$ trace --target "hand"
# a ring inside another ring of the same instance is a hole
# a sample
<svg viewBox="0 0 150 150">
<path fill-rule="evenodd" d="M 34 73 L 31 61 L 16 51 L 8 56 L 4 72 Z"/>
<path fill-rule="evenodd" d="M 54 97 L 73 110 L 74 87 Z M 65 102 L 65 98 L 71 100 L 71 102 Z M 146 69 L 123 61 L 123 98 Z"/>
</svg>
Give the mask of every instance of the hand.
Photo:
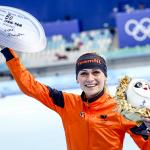
<svg viewBox="0 0 150 150">
<path fill-rule="evenodd" d="M 142 120 L 148 129 L 150 130 L 150 118 L 142 117 Z"/>
<path fill-rule="evenodd" d="M 130 131 L 136 135 L 140 135 L 146 140 L 147 140 L 149 136 L 149 132 L 150 133 L 148 128 L 145 124 L 144 121 L 140 126 L 135 126 L 130 129 Z"/>
</svg>

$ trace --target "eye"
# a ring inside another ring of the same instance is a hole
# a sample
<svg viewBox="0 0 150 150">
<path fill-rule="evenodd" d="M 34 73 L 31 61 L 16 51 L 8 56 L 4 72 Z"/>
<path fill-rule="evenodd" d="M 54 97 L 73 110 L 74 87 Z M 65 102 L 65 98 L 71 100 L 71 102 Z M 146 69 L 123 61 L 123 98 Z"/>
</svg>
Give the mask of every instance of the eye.
<svg viewBox="0 0 150 150">
<path fill-rule="evenodd" d="M 142 83 L 141 82 L 137 82 L 134 86 L 136 88 L 141 88 L 142 87 Z"/>
<path fill-rule="evenodd" d="M 85 76 L 89 74 L 86 72 L 81 72 L 80 74 L 81 76 Z"/>
<path fill-rule="evenodd" d="M 96 70 L 92 72 L 94 76 L 95 75 L 99 75 L 101 72 L 98 70 Z"/>
</svg>

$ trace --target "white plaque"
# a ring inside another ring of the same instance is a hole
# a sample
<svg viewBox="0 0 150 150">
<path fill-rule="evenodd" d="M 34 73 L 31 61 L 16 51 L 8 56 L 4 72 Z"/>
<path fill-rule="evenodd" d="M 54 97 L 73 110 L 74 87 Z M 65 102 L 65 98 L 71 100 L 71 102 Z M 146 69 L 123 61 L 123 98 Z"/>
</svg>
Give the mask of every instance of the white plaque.
<svg viewBox="0 0 150 150">
<path fill-rule="evenodd" d="M 22 10 L 16 8 L 5 6 L 0 6 L 0 45 L 11 48 L 17 51 L 32 53 L 35 52 L 45 49 L 47 42 L 44 30 L 39 21 L 34 17 L 30 14 Z"/>
</svg>

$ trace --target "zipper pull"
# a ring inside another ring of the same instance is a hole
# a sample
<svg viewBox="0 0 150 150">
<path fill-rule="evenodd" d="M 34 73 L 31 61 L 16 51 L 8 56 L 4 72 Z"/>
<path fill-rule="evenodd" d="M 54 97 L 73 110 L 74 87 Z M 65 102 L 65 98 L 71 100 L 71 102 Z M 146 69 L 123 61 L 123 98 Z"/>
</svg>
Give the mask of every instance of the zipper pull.
<svg viewBox="0 0 150 150">
<path fill-rule="evenodd" d="M 84 118 L 85 116 L 85 112 L 80 112 L 80 117 Z"/>
</svg>

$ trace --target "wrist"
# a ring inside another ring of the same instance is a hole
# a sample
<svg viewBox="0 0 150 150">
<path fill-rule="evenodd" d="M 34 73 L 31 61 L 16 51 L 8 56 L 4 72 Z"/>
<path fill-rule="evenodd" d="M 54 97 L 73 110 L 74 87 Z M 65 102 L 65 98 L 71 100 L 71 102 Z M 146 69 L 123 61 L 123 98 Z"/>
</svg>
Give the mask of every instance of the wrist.
<svg viewBox="0 0 150 150">
<path fill-rule="evenodd" d="M 1 52 L 4 56 L 6 59 L 6 61 L 8 61 L 14 58 L 14 56 L 10 49 L 6 47 L 5 48 L 1 50 Z"/>
</svg>

